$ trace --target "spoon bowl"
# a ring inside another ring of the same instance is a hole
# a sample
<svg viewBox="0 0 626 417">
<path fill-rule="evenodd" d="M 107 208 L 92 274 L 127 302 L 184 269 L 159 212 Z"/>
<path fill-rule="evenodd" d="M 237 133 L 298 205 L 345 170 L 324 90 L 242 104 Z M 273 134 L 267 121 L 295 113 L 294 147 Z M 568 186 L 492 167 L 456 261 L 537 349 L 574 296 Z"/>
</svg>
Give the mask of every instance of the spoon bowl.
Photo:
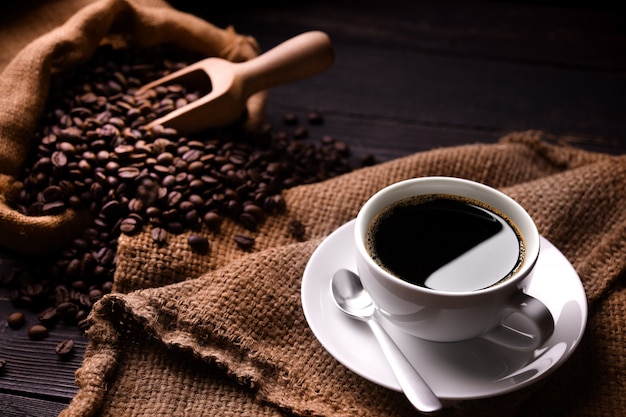
<svg viewBox="0 0 626 417">
<path fill-rule="evenodd" d="M 367 323 L 378 341 L 403 391 L 415 408 L 424 413 L 433 413 L 439 411 L 442 407 L 441 402 L 387 333 L 375 316 L 376 306 L 370 295 L 363 286 L 358 275 L 346 269 L 339 269 L 333 276 L 331 280 L 331 290 L 335 304 L 346 314 Z"/>
</svg>

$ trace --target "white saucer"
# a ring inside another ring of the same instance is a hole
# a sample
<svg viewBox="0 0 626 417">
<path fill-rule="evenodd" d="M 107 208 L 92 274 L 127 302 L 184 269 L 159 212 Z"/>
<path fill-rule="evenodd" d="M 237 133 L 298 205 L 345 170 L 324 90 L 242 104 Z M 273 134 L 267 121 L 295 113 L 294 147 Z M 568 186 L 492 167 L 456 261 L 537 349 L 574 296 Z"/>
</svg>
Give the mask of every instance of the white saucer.
<svg viewBox="0 0 626 417">
<path fill-rule="evenodd" d="M 392 337 L 441 400 L 457 400 L 483 398 L 507 393 L 529 385 L 548 375 L 568 359 L 580 342 L 587 319 L 587 302 L 582 284 L 573 267 L 557 248 L 542 237 L 541 254 L 536 267 L 535 276 L 526 292 L 539 299 L 548 307 L 555 319 L 555 331 L 546 344 L 533 352 L 515 352 L 480 339 L 454 343 L 429 342 L 405 334 L 382 322 Z M 354 220 L 340 227 L 325 239 L 314 252 L 304 272 L 301 291 L 304 314 L 312 331 L 328 352 L 353 372 L 379 385 L 399 391 L 400 387 L 377 343 L 366 324 L 345 316 L 334 304 L 330 291 L 330 278 L 337 269 L 344 268 L 356 271 L 353 241 Z"/>
</svg>

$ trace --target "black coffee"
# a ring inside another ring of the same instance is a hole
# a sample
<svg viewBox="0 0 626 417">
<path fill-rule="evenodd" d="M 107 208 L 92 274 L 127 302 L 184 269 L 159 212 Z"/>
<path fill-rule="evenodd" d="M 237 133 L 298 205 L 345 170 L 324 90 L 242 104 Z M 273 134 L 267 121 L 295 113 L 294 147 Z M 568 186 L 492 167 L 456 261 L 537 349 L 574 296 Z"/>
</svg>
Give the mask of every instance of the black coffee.
<svg viewBox="0 0 626 417">
<path fill-rule="evenodd" d="M 372 257 L 383 269 L 408 282 L 433 289 L 456 292 L 473 291 L 492 286 L 510 277 L 523 264 L 525 252 L 523 241 L 517 228 L 509 220 L 494 209 L 474 200 L 450 195 L 436 194 L 408 198 L 387 206 L 372 221 L 367 230 L 366 247 Z"/>
</svg>

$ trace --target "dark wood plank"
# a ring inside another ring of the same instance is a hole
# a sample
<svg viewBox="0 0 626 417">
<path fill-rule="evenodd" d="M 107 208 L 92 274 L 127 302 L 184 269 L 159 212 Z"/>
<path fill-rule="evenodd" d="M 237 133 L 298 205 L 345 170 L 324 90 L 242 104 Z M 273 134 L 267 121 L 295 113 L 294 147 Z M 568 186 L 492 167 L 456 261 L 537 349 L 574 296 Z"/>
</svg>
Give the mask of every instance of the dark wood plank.
<svg viewBox="0 0 626 417">
<path fill-rule="evenodd" d="M 74 384 L 74 374 L 81 364 L 86 346 L 87 340 L 75 326 L 70 326 L 60 323 L 50 328 L 49 336 L 45 339 L 40 341 L 33 341 L 28 336 L 28 329 L 31 325 L 39 323 L 36 312 L 14 308 L 10 303 L 5 289 L 0 289 L 0 358 L 5 360 L 6 364 L 0 371 L 0 393 L 27 394 L 37 397 L 66 402 L 74 396 L 77 390 Z M 22 311 L 26 317 L 26 323 L 22 328 L 15 330 L 7 326 L 6 317 L 13 311 Z M 70 339 L 75 341 L 74 354 L 64 359 L 55 353 L 57 343 Z"/>
<path fill-rule="evenodd" d="M 16 395 L 0 393 L 0 409 L 4 417 L 39 417 L 56 416 L 67 406 L 63 403 L 36 398 L 28 397 L 20 395 Z"/>
<path fill-rule="evenodd" d="M 434 148 L 478 142 L 492 142 L 513 130 L 540 129 L 565 141 L 588 149 L 619 154 L 626 153 L 626 118 L 622 115 L 626 104 L 626 26 L 624 16 L 607 5 L 589 2 L 579 5 L 555 2 L 551 4 L 474 1 L 405 2 L 401 0 L 349 2 L 345 0 L 306 2 L 268 1 L 246 6 L 173 0 L 172 4 L 182 10 L 192 12 L 219 26 L 233 25 L 237 31 L 255 36 L 264 51 L 305 30 L 324 30 L 331 36 L 336 50 L 336 62 L 330 70 L 309 80 L 270 90 L 268 106 L 269 121 L 278 129 L 288 129 L 280 122 L 284 112 L 299 112 L 303 121 L 309 109 L 322 110 L 326 120 L 324 125 L 309 128 L 312 142 L 330 134 L 350 144 L 355 163 L 369 154 L 383 161 Z M 7 360 L 7 365 L 0 373 L 0 410 L 6 415 L 43 417 L 57 415 L 75 393 L 74 372 L 80 365 L 87 341 L 76 328 L 60 325 L 54 327 L 46 340 L 35 342 L 26 337 L 27 326 L 17 331 L 7 328 L 3 318 L 13 310 L 5 293 L 0 293 L 0 357 Z M 76 342 L 76 353 L 67 360 L 60 359 L 53 350 L 57 342 L 72 337 Z M 30 324 L 37 321 L 36 313 L 26 312 Z"/>
<path fill-rule="evenodd" d="M 626 137 L 626 124 L 621 110 L 626 108 L 626 83 L 621 75 L 591 73 L 586 71 L 486 61 L 427 56 L 407 51 L 355 47 L 336 42 L 337 61 L 329 71 L 311 80 L 270 90 L 273 100 L 278 103 L 299 103 L 304 96 L 312 105 L 323 106 L 327 111 L 357 118 L 373 118 L 384 121 L 472 130 L 505 131 L 528 129 L 544 130 L 556 134 L 586 137 L 601 136 L 611 140 Z"/>
<path fill-rule="evenodd" d="M 331 32 L 335 38 L 366 45 L 374 45 L 397 49 L 407 49 L 449 56 L 466 56 L 520 62 L 527 61 L 545 65 L 572 66 L 601 69 L 618 70 L 626 67 L 626 56 L 622 53 L 626 44 L 626 20 L 619 4 L 611 2 L 534 2 L 465 1 L 451 0 L 411 2 L 396 0 L 385 1 L 364 0 L 357 3 L 345 0 L 324 0 L 312 2 L 267 1 L 243 8 L 239 5 L 205 3 L 172 0 L 172 4 L 182 10 L 196 14 L 220 26 L 232 24 L 240 31 L 255 36 L 259 34 L 294 34 L 302 30 L 316 29 Z"/>
<path fill-rule="evenodd" d="M 419 130 L 427 130 L 430 141 L 445 146 L 463 143 L 465 139 L 487 141 L 511 131 L 533 129 L 560 136 L 571 143 L 592 150 L 621 153 L 626 130 L 626 121 L 621 111 L 626 105 L 626 81 L 623 76 L 622 50 L 626 43 L 624 29 L 618 16 L 594 10 L 474 2 L 465 8 L 454 2 L 437 2 L 415 2 L 407 13 L 367 2 L 355 7 L 340 1 L 331 8 L 325 3 L 285 6 L 280 4 L 246 13 L 208 14 L 207 19 L 223 25 L 232 24 L 243 33 L 254 34 L 264 51 L 302 30 L 325 29 L 333 40 L 337 57 L 335 65 L 326 73 L 304 82 L 270 90 L 272 105 L 322 107 L 329 114 L 352 122 L 356 126 L 364 122 L 379 123 L 392 128 L 385 136 L 385 143 L 419 142 L 424 139 Z M 469 39 L 481 44 L 480 48 L 451 48 L 449 44 L 463 43 Z M 438 129 L 458 131 L 458 136 L 437 138 Z M 394 137 L 396 130 L 416 132 L 411 137 Z M 366 135 L 373 132 L 380 135 L 380 129 L 362 129 Z M 421 150 L 425 148 L 418 143 L 408 149 Z M 375 143 L 376 137 L 358 139 L 355 144 L 370 139 Z"/>
</svg>

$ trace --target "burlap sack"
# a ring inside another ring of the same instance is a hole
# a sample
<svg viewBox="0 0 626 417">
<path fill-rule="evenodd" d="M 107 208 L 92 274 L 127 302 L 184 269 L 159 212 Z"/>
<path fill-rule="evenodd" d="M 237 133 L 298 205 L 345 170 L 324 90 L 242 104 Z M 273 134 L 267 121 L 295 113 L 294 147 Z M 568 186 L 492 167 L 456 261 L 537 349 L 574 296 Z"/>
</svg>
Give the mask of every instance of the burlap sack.
<svg viewBox="0 0 626 417">
<path fill-rule="evenodd" d="M 205 56 L 218 56 L 234 61 L 250 59 L 258 54 L 258 45 L 252 37 L 239 35 L 231 28 L 222 29 L 194 16 L 177 11 L 161 0 L 105 0 L 97 1 L 74 0 L 44 2 L 20 25 L 4 28 L 3 44 L 11 46 L 2 53 L 2 73 L 0 77 L 0 186 L 0 245 L 24 252 L 41 252 L 60 245 L 76 234 L 88 221 L 86 214 L 69 210 L 58 216 L 26 217 L 11 208 L 11 202 L 20 188 L 14 179 L 25 161 L 31 146 L 31 138 L 47 97 L 51 75 L 57 72 L 69 71 L 89 58 L 97 46 L 105 42 L 132 43 L 140 47 L 168 44 Z M 261 92 L 251 97 L 248 102 L 248 128 L 253 129 L 262 124 L 265 93 Z M 13 45 L 25 45 L 15 56 L 11 55 Z M 54 22 L 62 25 L 53 29 Z M 46 27 L 50 32 L 41 33 Z M 67 22 L 60 20 L 67 16 Z"/>
<path fill-rule="evenodd" d="M 536 220 L 541 233 L 563 251 L 579 272 L 589 299 L 590 315 L 587 334 L 574 356 L 551 376 L 533 386 L 495 398 L 462 402 L 442 411 L 443 416 L 618 416 L 626 406 L 624 346 L 626 314 L 623 270 L 626 263 L 626 213 L 622 208 L 626 201 L 626 159 L 596 154 L 545 144 L 535 132 L 510 135 L 495 145 L 475 145 L 425 152 L 355 172 L 325 182 L 291 189 L 285 193 L 288 213 L 268 219 L 258 234 L 254 252 L 242 255 L 227 238 L 239 227 L 228 222 L 219 236 L 207 232 L 215 250 L 207 258 L 184 251 L 184 236 L 166 248 L 156 248 L 147 234 L 121 240 L 116 287 L 127 294 L 110 295 L 100 302 L 91 316 L 93 326 L 89 331 L 90 345 L 83 365 L 76 375 L 80 391 L 62 416 L 244 415 L 405 416 L 417 414 L 401 394 L 377 386 L 348 371 L 323 349 L 307 326 L 300 302 L 300 281 L 310 255 L 326 235 L 355 216 L 361 204 L 375 191 L 390 183 L 415 176 L 446 175 L 468 178 L 498 187 L 520 202 Z M 285 231 L 290 218 L 302 219 L 307 229 L 307 241 L 294 243 Z"/>
<path fill-rule="evenodd" d="M 540 232 L 561 250 L 578 270 L 588 296 L 590 309 L 586 336 L 574 355 L 551 376 L 532 386 L 500 397 L 458 403 L 440 413 L 445 416 L 619 416 L 626 407 L 625 343 L 626 299 L 623 274 L 626 263 L 626 183 L 626 159 L 547 144 L 536 131 L 509 135 L 496 145 L 479 144 L 420 153 L 320 183 L 293 188 L 284 193 L 288 212 L 268 218 L 256 234 L 252 252 L 241 251 L 231 239 L 241 226 L 227 221 L 219 234 L 203 230 L 213 246 L 208 256 L 188 252 L 184 234 L 159 248 L 146 233 L 120 239 L 114 293 L 99 301 L 90 317 L 89 344 L 83 364 L 77 373 L 78 394 L 60 416 L 275 416 L 298 415 L 343 416 L 408 416 L 417 414 L 401 394 L 378 386 L 350 372 L 327 353 L 307 327 L 300 301 L 300 280 L 310 256 L 325 236 L 355 216 L 361 204 L 377 190 L 390 183 L 415 176 L 448 175 L 473 179 L 500 188 L 521 203 L 537 222 Z M 305 241 L 295 242 L 287 231 L 288 222 L 297 217 L 306 227 Z"/>
</svg>

